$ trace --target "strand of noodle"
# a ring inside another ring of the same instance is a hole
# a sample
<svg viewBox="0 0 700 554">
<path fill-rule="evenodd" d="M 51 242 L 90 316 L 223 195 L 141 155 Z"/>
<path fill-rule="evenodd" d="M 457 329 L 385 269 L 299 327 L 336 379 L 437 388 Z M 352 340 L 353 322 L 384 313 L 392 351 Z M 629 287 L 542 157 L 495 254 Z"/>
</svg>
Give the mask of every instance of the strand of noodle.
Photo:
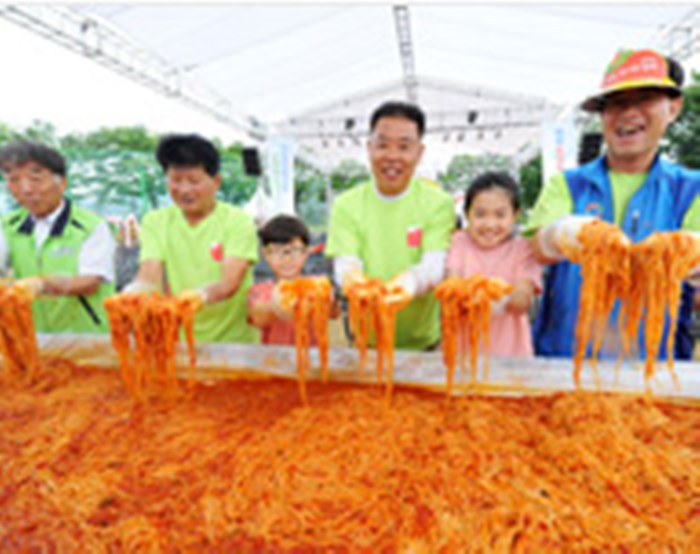
<svg viewBox="0 0 700 554">
<path fill-rule="evenodd" d="M 478 358 L 480 352 L 484 352 L 483 378 L 487 381 L 489 369 L 488 354 L 490 347 L 490 335 L 491 303 L 500 299 L 512 290 L 512 286 L 501 279 L 489 278 L 479 275 L 474 275 L 467 278 L 451 277 L 436 287 L 436 296 L 441 306 L 442 336 L 441 346 L 447 370 L 447 395 L 451 395 L 454 379 L 454 370 L 458 357 L 462 375 L 464 375 L 466 355 L 469 354 L 470 381 L 476 382 L 478 374 Z"/>
</svg>

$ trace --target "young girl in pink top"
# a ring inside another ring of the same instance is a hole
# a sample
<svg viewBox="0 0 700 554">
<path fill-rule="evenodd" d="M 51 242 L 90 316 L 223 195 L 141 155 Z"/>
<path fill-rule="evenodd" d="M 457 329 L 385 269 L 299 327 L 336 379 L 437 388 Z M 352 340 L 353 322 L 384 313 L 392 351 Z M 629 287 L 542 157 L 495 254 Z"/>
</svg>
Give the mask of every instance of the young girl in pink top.
<svg viewBox="0 0 700 554">
<path fill-rule="evenodd" d="M 456 231 L 453 236 L 447 259 L 447 276 L 467 277 L 475 274 L 501 278 L 514 285 L 514 289 L 500 308 L 495 309 L 491 320 L 490 354 L 498 356 L 524 357 L 533 355 L 533 351 L 528 311 L 532 304 L 536 293 L 541 290 L 542 283 L 541 268 L 534 258 L 529 241 L 516 234 L 515 225 L 520 209 L 517 183 L 506 173 L 487 172 L 477 177 L 465 192 L 464 211 L 467 222 L 466 229 Z"/>
</svg>

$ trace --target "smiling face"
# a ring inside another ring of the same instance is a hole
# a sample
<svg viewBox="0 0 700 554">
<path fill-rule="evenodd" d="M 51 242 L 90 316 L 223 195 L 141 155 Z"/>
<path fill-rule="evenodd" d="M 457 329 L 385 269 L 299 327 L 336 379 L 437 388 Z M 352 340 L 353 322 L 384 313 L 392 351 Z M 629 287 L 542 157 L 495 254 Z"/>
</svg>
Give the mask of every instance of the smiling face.
<svg viewBox="0 0 700 554">
<path fill-rule="evenodd" d="M 379 190 L 383 195 L 396 196 L 406 190 L 413 176 L 416 167 L 420 161 L 424 150 L 417 124 L 413 121 L 402 117 L 383 117 L 377 121 L 368 144 L 368 150 L 372 171 Z"/>
<path fill-rule="evenodd" d="M 266 261 L 278 279 L 291 279 L 299 277 L 309 256 L 309 249 L 300 238 L 295 238 L 291 241 L 283 244 L 277 243 L 272 243 L 265 246 L 263 252 Z"/>
<path fill-rule="evenodd" d="M 653 89 L 638 89 L 615 93 L 606 98 L 601 116 L 603 132 L 607 146 L 607 158 L 610 169 L 626 173 L 641 173 L 648 170 L 658 149 L 659 143 L 668 125 L 676 119 L 682 106 L 682 97 L 672 98 L 663 90 Z"/>
<path fill-rule="evenodd" d="M 481 191 L 474 197 L 466 215 L 468 223 L 467 231 L 476 244 L 485 249 L 494 248 L 509 238 L 512 232 L 518 213 L 513 206 L 513 201 L 509 193 L 501 187 L 496 186 Z"/>
<path fill-rule="evenodd" d="M 44 217 L 56 210 L 60 205 L 66 186 L 66 178 L 53 173 L 45 167 L 32 160 L 22 164 L 11 164 L 3 168 L 9 189 L 16 201 L 30 212 L 35 217 Z"/>
<path fill-rule="evenodd" d="M 216 201 L 216 195 L 221 183 L 220 174 L 212 178 L 202 166 L 169 166 L 166 172 L 168 189 L 173 201 L 182 211 L 187 220 L 193 224 L 204 218 L 214 209 Z"/>
</svg>

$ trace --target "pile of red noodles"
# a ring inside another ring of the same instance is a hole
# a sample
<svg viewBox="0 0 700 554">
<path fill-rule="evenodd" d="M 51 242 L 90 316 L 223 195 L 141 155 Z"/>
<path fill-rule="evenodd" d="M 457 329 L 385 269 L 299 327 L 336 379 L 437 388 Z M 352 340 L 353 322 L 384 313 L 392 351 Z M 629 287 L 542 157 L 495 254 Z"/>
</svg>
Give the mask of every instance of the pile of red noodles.
<svg viewBox="0 0 700 554">
<path fill-rule="evenodd" d="M 190 397 L 135 404 L 119 382 L 117 372 L 96 368 L 76 369 L 67 362 L 52 361 L 45 365 L 32 387 L 8 385 L 0 391 L 0 544 L 3 552 L 450 552 L 692 552 L 700 542 L 700 410 L 646 401 L 632 397 L 579 393 L 520 399 L 457 397 L 446 403 L 443 396 L 400 388 L 389 409 L 379 388 L 308 383 L 314 401 L 307 407 L 300 405 L 294 381 L 221 381 L 210 385 L 196 384 Z"/>
</svg>

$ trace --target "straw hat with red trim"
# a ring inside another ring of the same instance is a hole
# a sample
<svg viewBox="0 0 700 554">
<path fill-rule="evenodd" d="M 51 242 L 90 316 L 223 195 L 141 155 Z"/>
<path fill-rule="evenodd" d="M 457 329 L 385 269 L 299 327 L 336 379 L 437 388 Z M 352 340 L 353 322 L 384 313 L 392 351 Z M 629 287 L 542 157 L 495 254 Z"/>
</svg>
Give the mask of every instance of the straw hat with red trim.
<svg viewBox="0 0 700 554">
<path fill-rule="evenodd" d="M 681 95 L 682 69 L 677 63 L 651 49 L 641 50 L 620 50 L 607 67 L 598 93 L 589 97 L 580 105 L 584 111 L 595 112 L 602 111 L 607 96 L 614 93 L 627 90 L 645 88 L 663 89 L 668 91 L 671 96 L 676 97 Z M 680 72 L 680 76 L 675 73 Z"/>
</svg>

